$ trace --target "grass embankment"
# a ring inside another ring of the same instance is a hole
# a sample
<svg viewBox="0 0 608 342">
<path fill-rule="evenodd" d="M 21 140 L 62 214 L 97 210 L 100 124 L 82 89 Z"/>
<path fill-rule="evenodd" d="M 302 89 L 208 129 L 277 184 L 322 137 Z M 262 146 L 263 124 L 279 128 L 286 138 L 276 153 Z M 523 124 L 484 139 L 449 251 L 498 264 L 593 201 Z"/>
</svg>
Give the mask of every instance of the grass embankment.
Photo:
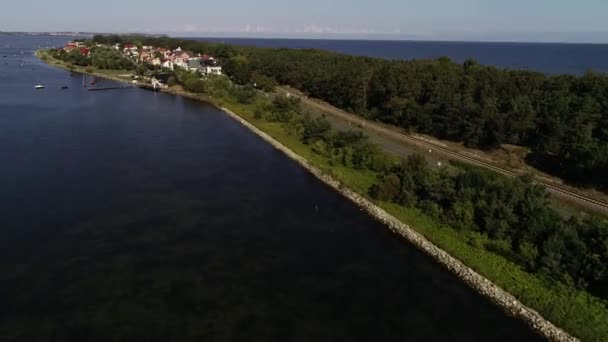
<svg viewBox="0 0 608 342">
<path fill-rule="evenodd" d="M 442 225 L 414 208 L 406 208 L 392 203 L 376 203 L 383 209 L 405 223 L 444 250 L 516 297 L 523 303 L 541 313 L 545 318 L 581 339 L 587 341 L 608 341 L 608 311 L 606 303 L 570 286 L 563 285 L 527 272 L 521 267 L 505 258 L 486 249 L 487 238 L 480 234 L 471 232 L 461 232 Z M 247 105 L 239 103 L 229 96 L 215 97 L 189 93 L 178 87 L 168 92 L 210 102 L 219 107 L 224 106 L 269 135 L 299 155 L 305 158 L 316 167 L 338 180 L 345 186 L 367 198 L 368 189 L 376 181 L 376 174 L 371 171 L 359 171 L 334 162 L 314 152 L 310 146 L 303 143 L 295 136 L 289 133 L 281 123 L 271 122 L 255 118 L 256 103 Z M 47 59 L 49 64 L 68 69 L 66 65 Z M 112 71 L 97 71 L 99 76 L 112 75 Z"/>
</svg>

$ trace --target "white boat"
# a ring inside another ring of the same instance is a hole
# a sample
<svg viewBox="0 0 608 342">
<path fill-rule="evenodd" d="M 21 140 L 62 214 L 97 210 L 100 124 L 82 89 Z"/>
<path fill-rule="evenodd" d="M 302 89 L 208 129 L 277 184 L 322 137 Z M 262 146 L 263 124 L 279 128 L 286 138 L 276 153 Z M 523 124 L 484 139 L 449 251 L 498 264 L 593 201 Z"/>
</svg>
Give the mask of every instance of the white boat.
<svg viewBox="0 0 608 342">
<path fill-rule="evenodd" d="M 42 85 L 37 85 L 36 84 L 35 89 L 43 89 L 46 88 Z"/>
</svg>

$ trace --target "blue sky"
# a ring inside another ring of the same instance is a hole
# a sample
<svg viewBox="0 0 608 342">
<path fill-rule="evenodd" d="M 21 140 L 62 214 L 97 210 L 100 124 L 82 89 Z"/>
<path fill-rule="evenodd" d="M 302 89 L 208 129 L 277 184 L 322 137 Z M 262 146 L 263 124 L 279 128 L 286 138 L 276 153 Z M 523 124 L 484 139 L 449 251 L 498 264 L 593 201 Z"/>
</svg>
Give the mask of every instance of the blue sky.
<svg viewBox="0 0 608 342">
<path fill-rule="evenodd" d="M 72 31 L 164 33 L 183 36 L 204 34 L 237 36 L 352 37 L 381 37 L 409 39 L 471 40 L 564 41 L 608 42 L 608 0 L 375 0 L 309 0 L 305 1 L 249 0 L 222 0 L 218 1 L 194 0 L 116 0 L 94 1 L 72 0 L 3 0 L 0 13 L 0 31 Z"/>
</svg>

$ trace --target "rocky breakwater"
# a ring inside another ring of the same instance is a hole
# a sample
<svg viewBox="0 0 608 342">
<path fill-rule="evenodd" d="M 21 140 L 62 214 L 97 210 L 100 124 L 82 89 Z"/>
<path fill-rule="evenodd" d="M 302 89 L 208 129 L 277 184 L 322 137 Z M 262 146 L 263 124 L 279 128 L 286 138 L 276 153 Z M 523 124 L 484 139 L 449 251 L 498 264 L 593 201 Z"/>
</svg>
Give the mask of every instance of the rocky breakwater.
<svg viewBox="0 0 608 342">
<path fill-rule="evenodd" d="M 524 321 L 541 335 L 552 341 L 579 341 L 577 339 L 544 318 L 536 311 L 526 306 L 510 294 L 432 243 L 414 230 L 367 199 L 345 187 L 341 183 L 312 165 L 305 159 L 250 123 L 226 108 L 220 108 L 226 113 L 276 148 L 298 163 L 308 171 L 346 197 L 379 221 L 383 223 L 393 232 L 406 239 L 433 258 L 480 294 L 488 298 L 494 303 L 502 308 L 510 315 Z"/>
</svg>

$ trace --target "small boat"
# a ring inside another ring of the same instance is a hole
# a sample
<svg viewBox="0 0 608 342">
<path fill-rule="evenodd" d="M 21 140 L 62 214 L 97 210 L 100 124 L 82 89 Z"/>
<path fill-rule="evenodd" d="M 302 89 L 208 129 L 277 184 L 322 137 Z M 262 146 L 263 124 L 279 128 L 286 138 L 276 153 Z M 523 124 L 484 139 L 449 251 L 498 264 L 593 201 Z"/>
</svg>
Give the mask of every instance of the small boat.
<svg viewBox="0 0 608 342">
<path fill-rule="evenodd" d="M 60 87 L 62 88 L 60 89 L 64 90 L 70 88 L 66 85 Z"/>
<path fill-rule="evenodd" d="M 37 85 L 36 84 L 35 89 L 43 89 L 46 88 L 42 85 Z"/>
</svg>

